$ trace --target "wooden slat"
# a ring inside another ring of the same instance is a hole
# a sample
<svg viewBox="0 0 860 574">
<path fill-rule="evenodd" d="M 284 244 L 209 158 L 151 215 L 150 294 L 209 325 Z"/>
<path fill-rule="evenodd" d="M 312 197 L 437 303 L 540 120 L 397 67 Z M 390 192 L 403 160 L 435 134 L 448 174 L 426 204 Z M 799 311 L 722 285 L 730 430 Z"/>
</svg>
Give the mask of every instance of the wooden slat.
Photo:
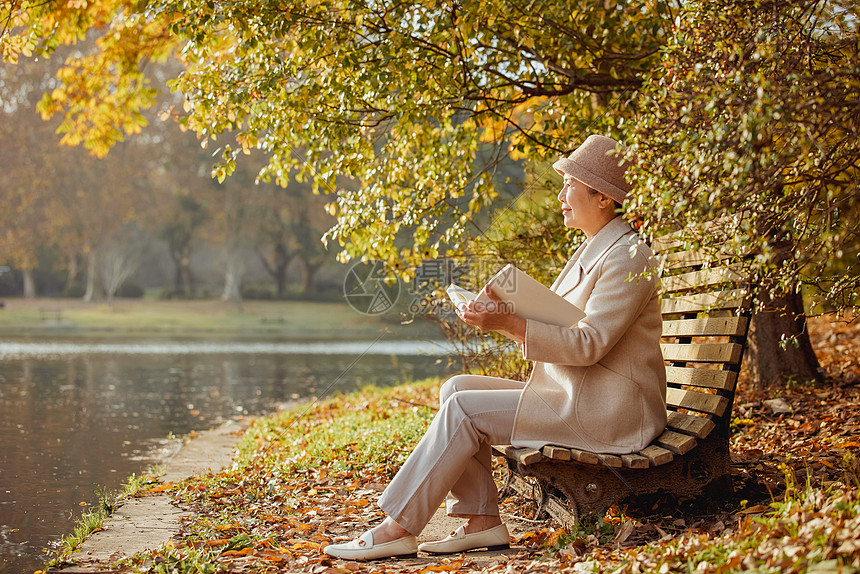
<svg viewBox="0 0 860 574">
<path fill-rule="evenodd" d="M 711 420 L 703 416 L 699 416 L 672 411 L 667 414 L 667 428 L 679 432 L 693 436 L 700 439 L 705 438 L 715 427 L 715 423 Z"/>
<path fill-rule="evenodd" d="M 619 456 L 608 454 L 597 454 L 601 464 L 610 468 L 622 468 L 623 464 L 621 459 Z"/>
<path fill-rule="evenodd" d="M 687 267 L 693 267 L 716 263 L 731 258 L 732 254 L 721 252 L 713 253 L 709 254 L 706 250 L 700 249 L 689 250 L 663 254 L 658 256 L 664 260 L 663 265 L 664 269 L 681 269 Z"/>
<path fill-rule="evenodd" d="M 695 319 L 667 320 L 663 322 L 663 331 L 662 336 L 666 337 L 721 336 L 745 336 L 749 318 L 741 316 L 730 316 L 728 317 L 715 317 Z"/>
<path fill-rule="evenodd" d="M 673 293 L 681 291 L 688 291 L 692 289 L 706 287 L 712 287 L 726 283 L 738 283 L 743 279 L 736 267 L 730 266 L 723 266 L 716 268 L 694 271 L 671 276 L 666 276 L 661 279 L 661 286 L 663 293 Z"/>
<path fill-rule="evenodd" d="M 717 416 L 722 416 L 728 404 L 728 400 L 724 397 L 716 395 L 669 387 L 667 390 L 667 405 L 677 408 L 687 409 L 714 415 Z"/>
<path fill-rule="evenodd" d="M 728 390 L 733 390 L 737 380 L 737 373 L 731 371 L 710 369 L 666 366 L 667 382 L 687 386 L 694 386 L 706 388 Z"/>
<path fill-rule="evenodd" d="M 620 455 L 624 467 L 628 468 L 639 469 L 650 468 L 650 463 L 649 459 L 640 455 L 633 454 Z"/>
<path fill-rule="evenodd" d="M 661 299 L 661 312 L 664 316 L 673 314 L 723 310 L 729 309 L 733 310 L 748 306 L 749 299 L 746 290 L 740 289 L 671 297 L 665 297 Z"/>
<path fill-rule="evenodd" d="M 580 450 L 571 448 L 573 449 L 569 449 L 571 454 L 571 459 L 582 463 L 589 464 L 598 464 L 599 460 L 598 456 L 594 453 Z"/>
<path fill-rule="evenodd" d="M 524 448 L 511 446 L 507 446 L 505 450 L 506 456 L 518 461 L 522 464 L 527 465 L 541 461 L 544 457 L 541 451 L 530 448 Z"/>
<path fill-rule="evenodd" d="M 656 443 L 675 454 L 682 455 L 688 452 L 696 446 L 697 442 L 695 438 L 690 436 L 681 434 L 670 430 L 665 430 L 655 441 Z"/>
<path fill-rule="evenodd" d="M 566 461 L 571 460 L 571 454 L 569 449 L 564 448 L 551 445 L 543 446 L 542 452 L 545 457 L 555 460 Z"/>
<path fill-rule="evenodd" d="M 667 361 L 721 363 L 737 364 L 742 358 L 743 346 L 736 343 L 679 344 L 671 344 L 663 343 L 661 347 L 664 359 Z"/>
<path fill-rule="evenodd" d="M 684 246 L 684 240 L 676 232 L 659 237 L 654 238 L 651 244 L 651 248 L 654 253 L 659 253 L 670 250 L 680 248 Z"/>
<path fill-rule="evenodd" d="M 638 454 L 646 458 L 655 466 L 659 466 L 672 461 L 674 457 L 671 452 L 659 446 L 652 444 L 639 452 Z"/>
</svg>

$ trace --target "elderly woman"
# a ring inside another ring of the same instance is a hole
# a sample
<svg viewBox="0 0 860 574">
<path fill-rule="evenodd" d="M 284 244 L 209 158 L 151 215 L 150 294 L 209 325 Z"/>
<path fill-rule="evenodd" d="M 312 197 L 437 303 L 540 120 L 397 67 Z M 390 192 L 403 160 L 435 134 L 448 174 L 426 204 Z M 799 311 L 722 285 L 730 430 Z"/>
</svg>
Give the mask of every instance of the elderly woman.
<svg viewBox="0 0 860 574">
<path fill-rule="evenodd" d="M 345 559 L 364 560 L 416 554 L 417 550 L 438 554 L 508 547 L 509 534 L 499 515 L 497 489 L 491 474 L 491 444 L 539 447 L 551 444 L 603 453 L 624 454 L 642 449 L 665 428 L 665 370 L 659 344 L 661 321 L 656 280 L 645 272 L 653 267 L 653 255 L 618 212 L 631 188 L 623 176 L 628 165 L 621 157 L 624 147 L 608 137 L 592 135 L 568 157 L 559 159 L 553 166 L 564 178 L 564 185 L 558 195 L 565 226 L 582 230 L 586 236 L 551 288 L 584 311 L 586 316 L 573 327 L 559 327 L 506 313 L 507 306 L 470 306 L 458 312 L 464 321 L 483 330 L 496 330 L 516 339 L 524 358 L 535 362 L 528 382 L 475 375 L 456 375 L 440 388 L 441 407 L 428 430 L 380 498 L 379 505 L 388 516 L 382 523 L 350 542 L 324 547 L 325 554 Z M 447 514 L 465 519 L 465 523 L 447 538 L 418 545 L 416 539 L 447 495 Z"/>
</svg>

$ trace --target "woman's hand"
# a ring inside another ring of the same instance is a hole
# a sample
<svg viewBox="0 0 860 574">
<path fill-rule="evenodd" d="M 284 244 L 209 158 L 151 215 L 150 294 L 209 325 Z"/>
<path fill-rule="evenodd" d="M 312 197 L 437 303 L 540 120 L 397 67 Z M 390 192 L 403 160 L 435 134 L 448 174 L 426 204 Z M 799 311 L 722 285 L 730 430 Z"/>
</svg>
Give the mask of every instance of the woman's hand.
<svg viewBox="0 0 860 574">
<path fill-rule="evenodd" d="M 492 330 L 499 331 L 514 337 L 518 341 L 525 341 L 526 320 L 514 314 L 515 309 L 512 308 L 512 304 L 504 301 L 495 295 L 486 285 L 483 290 L 490 302 L 470 301 L 465 308 L 457 308 L 457 314 L 463 321 L 482 330 L 488 331 Z"/>
</svg>

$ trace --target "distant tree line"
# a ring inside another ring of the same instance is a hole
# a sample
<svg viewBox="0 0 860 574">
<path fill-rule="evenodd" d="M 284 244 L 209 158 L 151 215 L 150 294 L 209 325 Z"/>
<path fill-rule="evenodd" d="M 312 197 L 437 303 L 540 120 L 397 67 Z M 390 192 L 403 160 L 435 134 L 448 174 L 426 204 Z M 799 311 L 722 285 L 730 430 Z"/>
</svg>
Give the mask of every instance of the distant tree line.
<svg viewBox="0 0 860 574">
<path fill-rule="evenodd" d="M 116 144 L 110 156 L 98 159 L 79 147 L 58 146 L 59 120 L 44 121 L 35 111 L 39 100 L 52 84 L 60 59 L 39 59 L 0 68 L 0 166 L 0 264 L 10 268 L 0 276 L 0 296 L 67 295 L 89 300 L 138 295 L 160 277 L 165 282 L 155 290 L 164 297 L 218 296 L 237 301 L 244 297 L 277 297 L 311 295 L 321 267 L 337 263 L 319 239 L 333 221 L 324 211 L 322 198 L 311 193 L 310 185 L 292 181 L 285 187 L 255 182 L 256 170 L 253 158 L 222 183 L 211 176 L 213 150 L 205 148 L 193 133 L 182 130 L 167 114 L 170 96 L 145 113 L 147 124 L 138 136 Z M 153 81 L 164 81 L 169 64 L 150 66 Z"/>
</svg>

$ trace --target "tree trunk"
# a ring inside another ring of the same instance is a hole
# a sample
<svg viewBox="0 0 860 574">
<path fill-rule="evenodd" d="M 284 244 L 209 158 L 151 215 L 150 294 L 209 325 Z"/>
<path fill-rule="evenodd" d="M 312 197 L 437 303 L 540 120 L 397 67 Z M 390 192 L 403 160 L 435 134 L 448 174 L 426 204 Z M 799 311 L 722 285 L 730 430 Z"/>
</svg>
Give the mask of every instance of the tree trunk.
<svg viewBox="0 0 860 574">
<path fill-rule="evenodd" d="M 174 294 L 179 295 L 185 293 L 181 262 L 174 257 Z"/>
<path fill-rule="evenodd" d="M 195 281 L 193 273 L 188 258 L 183 261 L 183 275 L 184 279 L 187 289 L 188 296 L 194 298 L 197 294 Z"/>
<path fill-rule="evenodd" d="M 322 266 L 322 262 L 316 263 L 311 262 L 308 258 L 301 258 L 303 265 L 303 272 L 302 292 L 305 296 L 312 292 L 316 275 Z"/>
<path fill-rule="evenodd" d="M 67 265 L 68 265 L 68 273 L 65 285 L 65 290 L 67 291 L 74 286 L 78 279 L 78 276 L 80 272 L 78 263 L 78 259 L 77 254 L 69 257 Z"/>
<path fill-rule="evenodd" d="M 286 293 L 287 275 L 287 270 L 289 263 L 293 256 L 289 254 L 285 244 L 283 242 L 279 242 L 275 245 L 274 252 L 275 253 L 272 274 L 275 279 L 277 298 L 282 299 Z"/>
<path fill-rule="evenodd" d="M 22 268 L 23 282 L 23 296 L 27 299 L 32 299 L 37 296 L 34 273 L 34 270 L 29 268 Z"/>
<path fill-rule="evenodd" d="M 182 275 L 186 289 L 187 296 L 194 298 L 197 294 L 195 280 L 190 261 L 190 254 L 191 250 L 189 245 L 188 249 L 183 254 L 181 261 L 182 271 Z"/>
<path fill-rule="evenodd" d="M 244 271 L 244 265 L 241 256 L 238 252 L 229 252 L 228 257 L 227 266 L 225 274 L 225 282 L 221 297 L 222 301 L 234 301 L 240 313 L 243 311 L 241 288 L 242 279 Z"/>
<path fill-rule="evenodd" d="M 170 244 L 170 256 L 175 266 L 174 281 L 174 293 L 177 295 L 193 295 L 192 277 L 190 269 L 190 247 L 189 242 L 177 243 L 175 242 Z"/>
<path fill-rule="evenodd" d="M 97 257 L 94 250 L 90 250 L 87 255 L 87 282 L 86 289 L 83 300 L 87 302 L 91 302 L 100 299 L 103 295 L 102 285 L 99 279 L 96 265 L 97 261 Z"/>
<path fill-rule="evenodd" d="M 257 248 L 257 254 L 266 270 L 272 277 L 275 281 L 277 298 L 282 299 L 286 293 L 287 277 L 287 271 L 290 263 L 297 253 L 290 253 L 286 245 L 281 238 L 274 243 L 273 252 L 273 260 L 271 264 L 261 250 Z"/>
<path fill-rule="evenodd" d="M 279 269 L 275 276 L 276 292 L 276 298 L 280 300 L 284 298 L 286 292 L 287 280 L 286 269 Z"/>
<path fill-rule="evenodd" d="M 810 341 L 801 294 L 783 295 L 769 302 L 764 310 L 755 314 L 751 323 L 745 360 L 754 388 L 762 389 L 770 386 L 813 382 L 820 383 L 823 379 L 821 368 Z"/>
</svg>

